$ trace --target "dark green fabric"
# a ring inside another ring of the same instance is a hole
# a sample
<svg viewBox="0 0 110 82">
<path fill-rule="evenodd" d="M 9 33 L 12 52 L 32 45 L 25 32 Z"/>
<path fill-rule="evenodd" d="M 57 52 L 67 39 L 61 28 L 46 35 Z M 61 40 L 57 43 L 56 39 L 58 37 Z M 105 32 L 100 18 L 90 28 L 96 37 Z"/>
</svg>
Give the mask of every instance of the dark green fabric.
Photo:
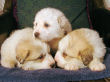
<svg viewBox="0 0 110 82">
<path fill-rule="evenodd" d="M 17 0 L 17 12 L 19 24 L 20 29 L 21 28 L 27 26 L 33 26 L 33 23 L 36 12 L 43 8 L 47 7 L 51 7 L 59 9 L 63 12 L 70 21 L 72 23 L 72 27 L 74 28 L 83 27 L 89 27 L 87 15 L 86 10 L 86 0 Z"/>
<path fill-rule="evenodd" d="M 12 13 L 6 13 L 1 16 L 0 17 L 0 34 L 5 32 L 9 32 L 15 27 L 14 24 L 14 19 L 12 15 Z"/>
<path fill-rule="evenodd" d="M 13 5 L 12 0 L 5 0 L 5 2 L 3 10 L 4 13 L 1 15 L 0 16 L 0 34 L 5 32 L 9 32 L 8 33 L 15 29 L 16 29 L 16 22 L 13 16 Z"/>
</svg>

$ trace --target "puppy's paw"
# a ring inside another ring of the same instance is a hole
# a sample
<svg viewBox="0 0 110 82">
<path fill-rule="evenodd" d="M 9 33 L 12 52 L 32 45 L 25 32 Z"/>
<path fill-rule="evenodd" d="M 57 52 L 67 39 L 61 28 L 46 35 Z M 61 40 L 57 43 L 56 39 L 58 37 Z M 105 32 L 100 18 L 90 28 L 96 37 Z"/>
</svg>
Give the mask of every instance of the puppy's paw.
<svg viewBox="0 0 110 82">
<path fill-rule="evenodd" d="M 79 66 L 76 64 L 69 62 L 71 63 L 67 63 L 64 68 L 64 69 L 69 70 L 74 70 L 75 71 L 79 69 Z"/>
<path fill-rule="evenodd" d="M 91 63 L 89 66 L 89 68 L 93 71 L 102 71 L 107 68 L 106 67 L 106 66 L 100 62 L 101 63 L 96 63 L 98 62 L 94 63 Z"/>
<path fill-rule="evenodd" d="M 9 68 L 14 68 L 16 66 L 16 62 L 14 61 L 1 61 L 1 65 L 4 67 Z"/>
<path fill-rule="evenodd" d="M 36 70 L 31 67 L 24 67 L 26 66 L 22 67 L 22 69 L 27 70 Z"/>
</svg>

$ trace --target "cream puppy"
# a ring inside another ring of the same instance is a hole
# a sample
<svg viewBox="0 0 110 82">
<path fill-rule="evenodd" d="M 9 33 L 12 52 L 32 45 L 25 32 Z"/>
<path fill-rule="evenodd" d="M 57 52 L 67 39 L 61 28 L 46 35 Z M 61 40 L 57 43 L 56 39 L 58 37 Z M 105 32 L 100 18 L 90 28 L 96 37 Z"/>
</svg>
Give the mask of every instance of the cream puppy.
<svg viewBox="0 0 110 82">
<path fill-rule="evenodd" d="M 49 55 L 50 50 L 49 46 L 45 43 L 39 40 L 34 38 L 32 32 L 33 34 L 33 29 L 31 28 L 26 28 L 24 29 L 15 31 L 10 37 L 6 39 L 2 45 L 1 50 L 1 65 L 8 68 L 12 68 L 16 66 L 21 68 L 25 70 L 29 70 L 44 69 L 51 68 L 51 66 L 55 63 L 54 60 L 50 54 Z"/>
<path fill-rule="evenodd" d="M 52 49 L 56 50 L 58 45 L 59 40 L 65 35 L 69 32 L 72 31 L 72 28 L 70 23 L 63 13 L 63 12 L 60 11 L 60 10 L 53 8 L 45 8 L 43 9 L 42 9 L 36 14 L 34 22 L 34 33 L 33 31 L 34 36 L 39 38 L 44 41 L 45 41 L 50 45 Z"/>
<path fill-rule="evenodd" d="M 82 29 L 78 29 L 71 32 L 62 39 L 59 43 L 58 50 L 55 56 L 55 60 L 56 60 L 58 66 L 67 70 L 77 70 L 81 68 L 89 67 L 92 71 L 101 71 L 105 69 L 106 68 L 104 64 L 102 63 L 103 59 L 104 56 L 106 51 L 105 46 L 103 43 L 102 39 L 100 38 L 98 33 L 95 31 L 85 28 L 80 28 Z"/>
</svg>

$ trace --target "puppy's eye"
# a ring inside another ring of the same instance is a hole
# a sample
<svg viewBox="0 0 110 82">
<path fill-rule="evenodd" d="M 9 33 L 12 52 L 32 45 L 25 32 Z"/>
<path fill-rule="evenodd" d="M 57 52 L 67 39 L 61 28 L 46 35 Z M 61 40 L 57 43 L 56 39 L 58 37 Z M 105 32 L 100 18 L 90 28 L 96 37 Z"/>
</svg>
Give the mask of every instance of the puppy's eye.
<svg viewBox="0 0 110 82">
<path fill-rule="evenodd" d="M 38 59 L 44 59 L 45 55 L 41 54 L 42 55 L 37 58 Z"/>
<path fill-rule="evenodd" d="M 67 31 L 64 31 L 64 35 L 67 35 Z"/>
<path fill-rule="evenodd" d="M 48 28 L 50 26 L 47 22 L 46 24 L 45 22 L 44 27 Z"/>
<path fill-rule="evenodd" d="M 68 56 L 67 55 L 66 53 L 63 53 L 63 56 L 64 58 Z"/>
</svg>

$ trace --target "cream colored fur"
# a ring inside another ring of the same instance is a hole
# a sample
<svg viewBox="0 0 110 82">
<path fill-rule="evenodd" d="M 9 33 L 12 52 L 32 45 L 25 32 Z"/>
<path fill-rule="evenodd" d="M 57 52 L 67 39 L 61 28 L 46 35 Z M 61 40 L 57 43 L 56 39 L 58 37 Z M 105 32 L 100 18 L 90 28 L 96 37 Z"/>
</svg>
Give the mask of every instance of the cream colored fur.
<svg viewBox="0 0 110 82">
<path fill-rule="evenodd" d="M 29 70 L 44 69 L 51 68 L 51 65 L 55 63 L 51 55 L 49 54 L 50 50 L 49 46 L 45 43 L 36 38 L 36 39 L 33 37 L 32 32 L 33 34 L 33 29 L 31 28 L 26 28 L 24 29 L 15 31 L 10 37 L 6 39 L 2 45 L 1 50 L 1 65 L 8 68 L 12 68 L 16 66 L 16 65 L 21 68 L 25 70 Z"/>
<path fill-rule="evenodd" d="M 71 31 L 72 31 L 72 28 L 70 23 L 63 13 L 59 10 L 54 8 L 43 8 L 45 9 L 41 9 L 36 15 L 34 21 L 34 30 L 33 34 L 35 34 L 37 31 L 39 34 L 39 36 L 38 37 L 42 40 L 48 42 L 51 47 L 51 48 L 55 49 L 57 49 L 57 48 L 56 44 L 57 45 L 59 41 L 57 40 L 59 40 L 66 34 Z M 48 26 L 45 26 L 45 24 L 48 24 Z M 53 43 L 53 45 L 50 44 Z M 55 47 L 56 45 L 56 48 Z"/>
<path fill-rule="evenodd" d="M 71 32 L 64 37 L 59 43 L 58 50 L 55 56 L 55 60 L 56 60 L 58 66 L 68 70 L 77 70 L 81 68 L 89 67 L 92 71 L 101 71 L 105 69 L 106 68 L 104 64 L 102 62 L 104 61 L 102 61 L 106 51 L 104 43 L 103 44 L 102 38 L 100 38 L 98 33 L 96 31 L 85 28 L 80 28 L 82 29 L 77 29 Z"/>
</svg>

